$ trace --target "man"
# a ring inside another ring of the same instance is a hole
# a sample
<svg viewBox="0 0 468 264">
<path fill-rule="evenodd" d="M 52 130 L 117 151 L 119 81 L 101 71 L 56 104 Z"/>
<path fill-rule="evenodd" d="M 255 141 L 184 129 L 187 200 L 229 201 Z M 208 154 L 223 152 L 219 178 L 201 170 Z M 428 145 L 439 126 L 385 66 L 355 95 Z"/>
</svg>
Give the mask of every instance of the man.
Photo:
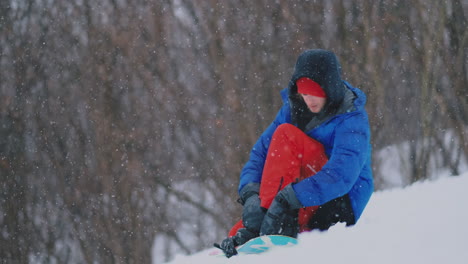
<svg viewBox="0 0 468 264">
<path fill-rule="evenodd" d="M 257 236 L 276 234 L 296 237 L 299 232 L 311 230 L 325 230 L 338 222 L 344 222 L 349 226 L 355 224 L 361 215 L 373 191 L 373 181 L 371 167 L 370 131 L 367 114 L 364 108 L 366 100 L 365 94 L 341 79 L 340 65 L 334 53 L 324 50 L 308 50 L 299 55 L 289 86 L 281 92 L 283 105 L 272 123 L 260 137 L 252 149 L 249 160 L 241 172 L 239 188 L 240 201 L 243 205 L 242 220 L 234 226 L 226 239 L 218 247 L 224 251 L 227 257 L 237 254 L 235 247 Z"/>
</svg>

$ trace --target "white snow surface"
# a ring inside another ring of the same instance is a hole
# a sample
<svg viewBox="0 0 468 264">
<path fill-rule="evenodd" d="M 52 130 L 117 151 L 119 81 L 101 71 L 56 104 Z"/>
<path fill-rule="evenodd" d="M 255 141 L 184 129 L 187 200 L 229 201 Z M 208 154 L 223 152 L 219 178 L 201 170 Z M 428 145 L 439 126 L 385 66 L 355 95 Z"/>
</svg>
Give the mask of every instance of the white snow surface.
<svg viewBox="0 0 468 264">
<path fill-rule="evenodd" d="M 240 263 L 244 264 L 253 263 L 280 263 L 361 264 L 371 263 L 388 264 L 406 263 L 415 264 L 438 264 L 442 263 L 459 264 L 468 264 L 468 172 L 461 175 L 442 178 L 435 181 L 420 182 L 404 188 L 375 192 L 372 197 L 359 222 L 354 227 L 347 227 L 343 224 L 337 224 L 325 233 L 316 231 L 300 234 L 298 238 L 299 245 L 288 248 L 277 248 L 260 255 L 253 255 L 235 256 L 229 259 L 219 257 L 207 256 L 211 248 L 189 256 L 178 255 L 170 264 L 189 263 Z"/>
</svg>

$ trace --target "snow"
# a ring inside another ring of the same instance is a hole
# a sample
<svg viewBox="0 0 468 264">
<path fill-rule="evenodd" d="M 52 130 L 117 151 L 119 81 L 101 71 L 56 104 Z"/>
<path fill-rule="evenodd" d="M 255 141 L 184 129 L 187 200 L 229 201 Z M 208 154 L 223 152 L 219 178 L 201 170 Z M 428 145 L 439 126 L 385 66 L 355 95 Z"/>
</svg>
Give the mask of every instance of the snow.
<svg viewBox="0 0 468 264">
<path fill-rule="evenodd" d="M 317 231 L 299 234 L 299 245 L 289 248 L 278 248 L 261 255 L 236 256 L 229 259 L 217 257 L 208 256 L 209 249 L 190 256 L 178 256 L 170 263 L 174 264 L 191 263 L 240 263 L 244 264 L 253 263 L 301 263 L 354 264 L 377 263 L 382 264 L 411 263 L 438 264 L 442 263 L 461 264 L 468 264 L 468 171 L 462 175 L 442 178 L 435 181 L 419 182 L 405 188 L 387 190 L 374 193 L 359 222 L 354 227 L 347 227 L 342 224 L 337 224 L 328 231 L 322 233 Z"/>
</svg>

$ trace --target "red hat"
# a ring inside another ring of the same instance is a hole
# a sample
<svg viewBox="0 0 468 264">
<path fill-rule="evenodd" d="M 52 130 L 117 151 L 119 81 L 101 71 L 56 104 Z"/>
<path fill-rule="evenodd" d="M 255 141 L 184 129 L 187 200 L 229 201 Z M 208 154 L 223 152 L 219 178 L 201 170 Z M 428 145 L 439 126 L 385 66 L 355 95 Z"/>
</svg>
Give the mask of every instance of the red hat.
<svg viewBox="0 0 468 264">
<path fill-rule="evenodd" d="M 326 94 L 320 85 L 312 80 L 306 77 L 302 77 L 297 80 L 296 83 L 298 89 L 298 93 L 302 94 L 306 94 L 318 97 L 326 98 Z"/>
</svg>

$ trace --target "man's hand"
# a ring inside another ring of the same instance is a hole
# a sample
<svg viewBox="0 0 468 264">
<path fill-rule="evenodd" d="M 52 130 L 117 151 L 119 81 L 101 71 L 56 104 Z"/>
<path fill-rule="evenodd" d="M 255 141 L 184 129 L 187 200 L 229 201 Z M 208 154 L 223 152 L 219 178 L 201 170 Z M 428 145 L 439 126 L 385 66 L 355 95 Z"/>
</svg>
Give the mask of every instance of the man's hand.
<svg viewBox="0 0 468 264">
<path fill-rule="evenodd" d="M 262 208 L 260 205 L 260 200 L 258 194 L 257 194 L 250 196 L 246 201 L 244 205 L 242 213 L 242 217 L 243 225 L 248 229 L 254 232 L 259 232 L 262 223 L 265 215 L 266 209 Z"/>
<path fill-rule="evenodd" d="M 244 186 L 240 192 L 240 202 L 243 206 L 242 217 L 243 225 L 252 232 L 258 233 L 264 218 L 266 209 L 260 206 L 259 191 L 259 183 L 250 183 Z"/>
<path fill-rule="evenodd" d="M 225 254 L 227 258 L 229 258 L 233 256 L 238 254 L 236 247 L 243 244 L 249 240 L 253 238 L 258 236 L 258 233 L 251 232 L 245 228 L 242 228 L 237 231 L 236 235 L 229 237 L 225 239 L 219 244 L 215 243 L 214 246 L 222 250 Z"/>
<path fill-rule="evenodd" d="M 298 200 L 292 187 L 292 185 L 288 185 L 282 190 L 277 194 L 275 198 L 267 212 L 262 223 L 260 231 L 260 235 L 283 235 L 293 237 L 297 237 L 298 229 L 298 209 L 303 207 L 299 200 Z"/>
</svg>

